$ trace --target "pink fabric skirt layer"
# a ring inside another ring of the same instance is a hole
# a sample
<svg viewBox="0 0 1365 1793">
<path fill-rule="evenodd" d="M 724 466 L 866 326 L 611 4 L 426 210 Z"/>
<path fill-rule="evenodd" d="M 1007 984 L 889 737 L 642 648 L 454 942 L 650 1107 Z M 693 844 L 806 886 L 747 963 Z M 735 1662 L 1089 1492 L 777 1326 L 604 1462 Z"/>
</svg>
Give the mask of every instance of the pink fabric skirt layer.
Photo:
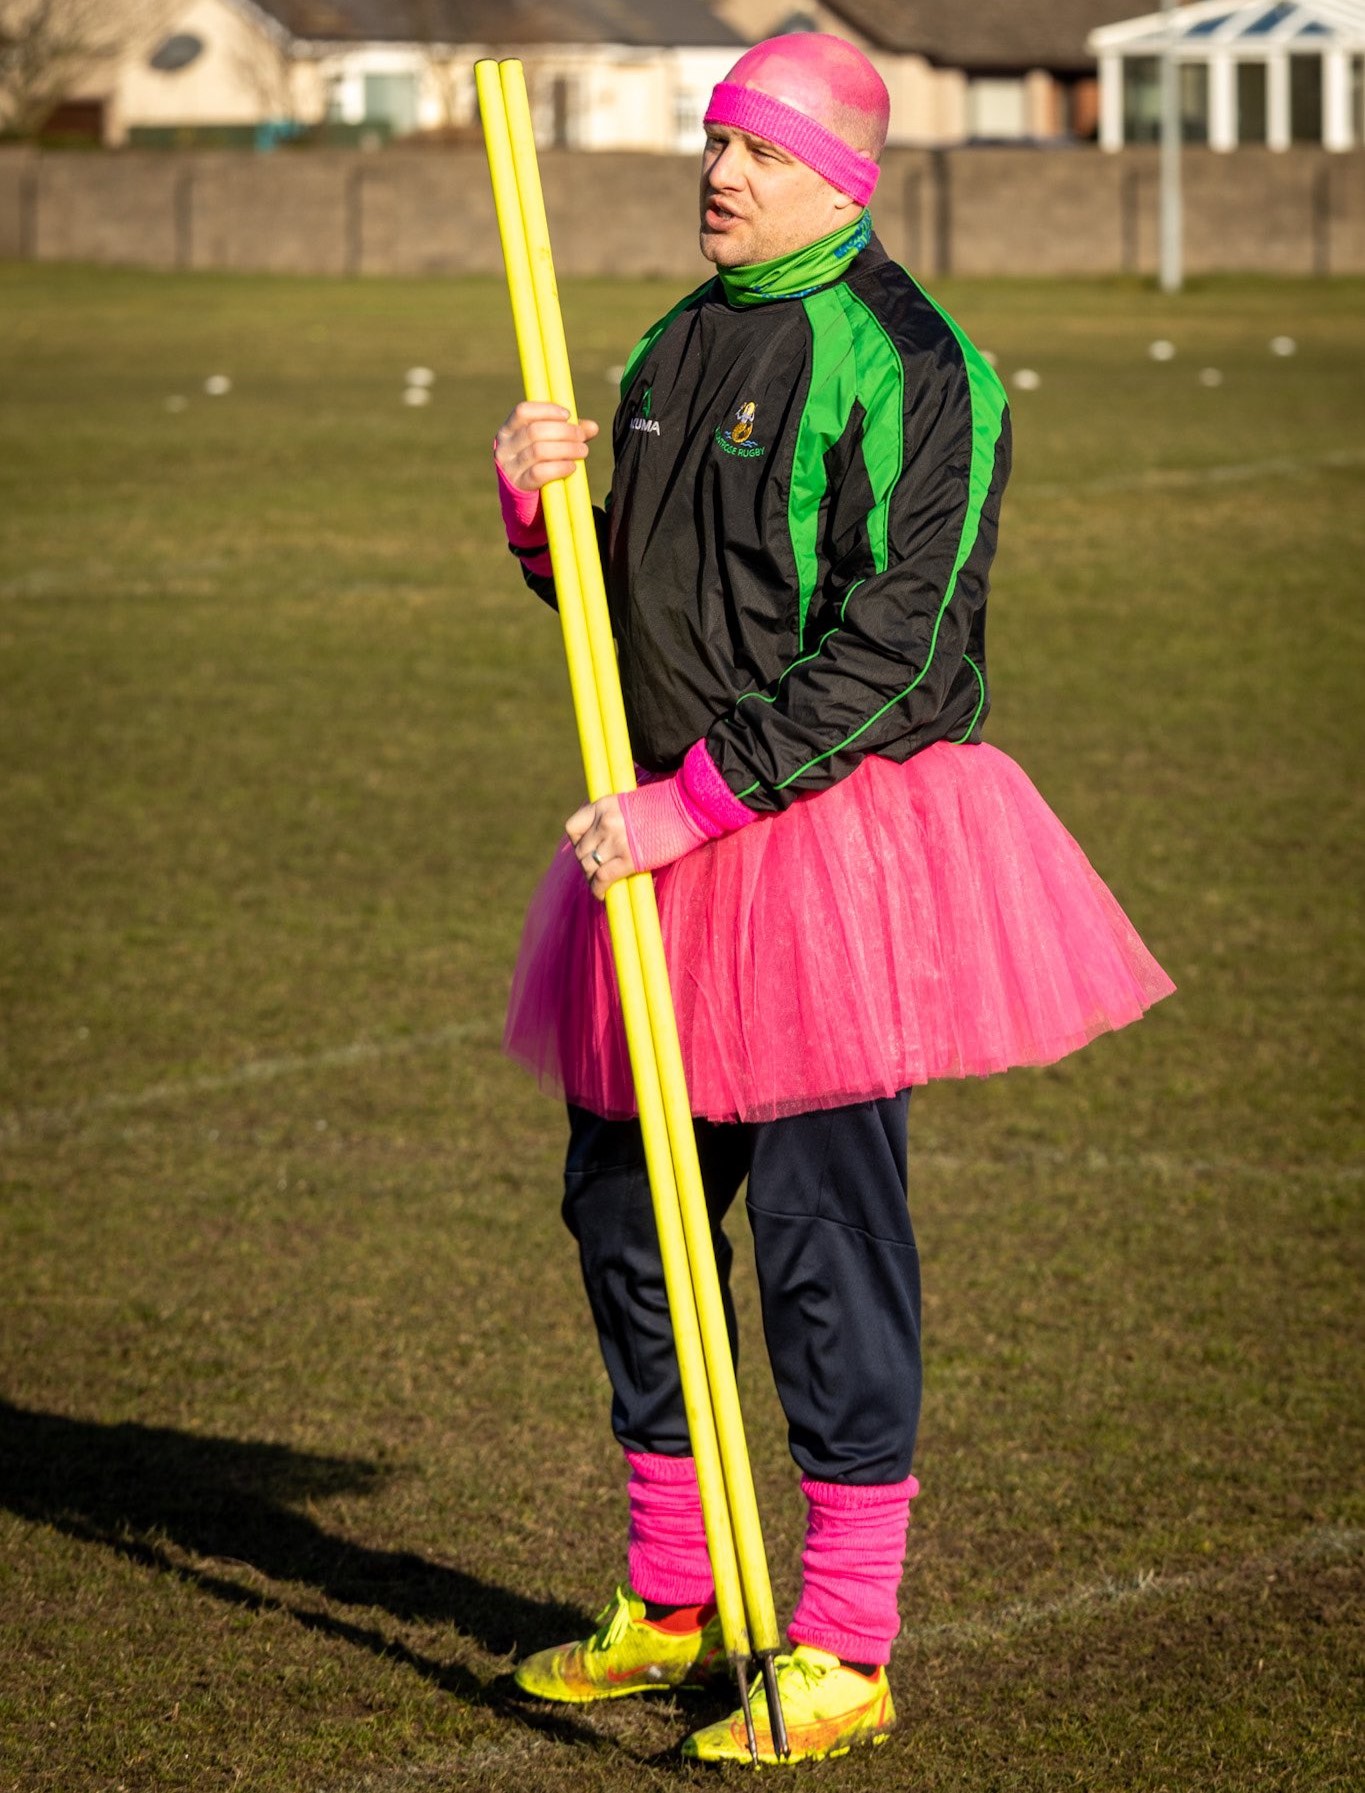
<svg viewBox="0 0 1365 1793">
<path fill-rule="evenodd" d="M 1125 1026 L 1174 988 L 1080 849 L 1015 762 L 990 746 L 933 745 L 901 766 L 871 757 L 841 783 L 698 849 L 654 875 L 693 1113 L 714 1120 L 758 1120 L 880 1097 L 916 1083 L 1053 1062 L 1105 1031 Z M 592 896 L 567 844 L 558 852 L 529 907 L 511 997 L 504 1044 L 546 1087 L 609 1119 L 634 1115 L 635 1103 L 604 906 Z"/>
</svg>

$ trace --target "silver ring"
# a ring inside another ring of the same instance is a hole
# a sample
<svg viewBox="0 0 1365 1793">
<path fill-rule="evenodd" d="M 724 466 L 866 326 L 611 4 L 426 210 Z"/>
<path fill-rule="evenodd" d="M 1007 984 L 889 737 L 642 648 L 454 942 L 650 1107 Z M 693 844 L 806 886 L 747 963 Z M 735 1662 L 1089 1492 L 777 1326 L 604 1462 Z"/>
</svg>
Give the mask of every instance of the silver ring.
<svg viewBox="0 0 1365 1793">
<path fill-rule="evenodd" d="M 600 867 L 603 863 L 599 850 L 593 849 L 590 854 L 591 859 L 594 864 Z"/>
</svg>

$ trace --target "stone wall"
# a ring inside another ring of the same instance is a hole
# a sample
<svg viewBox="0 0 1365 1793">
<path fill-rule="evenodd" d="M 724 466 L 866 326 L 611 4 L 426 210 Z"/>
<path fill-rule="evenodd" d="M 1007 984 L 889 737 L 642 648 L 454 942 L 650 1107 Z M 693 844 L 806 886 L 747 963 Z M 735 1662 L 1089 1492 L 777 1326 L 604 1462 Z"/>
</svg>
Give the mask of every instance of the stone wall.
<svg viewBox="0 0 1365 1793">
<path fill-rule="evenodd" d="M 121 152 L 79 155 L 0 149 L 0 258 L 177 268 L 336 274 L 497 273 L 501 265 L 486 169 L 479 150 L 355 152 Z M 1157 261 L 1157 161 L 1155 151 L 984 149 L 889 152 L 873 211 L 890 253 L 928 275 L 1093 275 L 1154 272 Z M 1365 273 L 1365 154 L 1331 155 L 1308 148 L 1281 154 L 1249 149 L 1227 156 L 1191 149 L 1184 157 L 1187 268 L 1190 272 L 1245 271 L 1310 274 Z M 548 152 L 542 170 L 559 271 L 565 275 L 617 272 L 695 279 L 701 269 L 693 235 L 697 171 L 690 158 Z"/>
</svg>

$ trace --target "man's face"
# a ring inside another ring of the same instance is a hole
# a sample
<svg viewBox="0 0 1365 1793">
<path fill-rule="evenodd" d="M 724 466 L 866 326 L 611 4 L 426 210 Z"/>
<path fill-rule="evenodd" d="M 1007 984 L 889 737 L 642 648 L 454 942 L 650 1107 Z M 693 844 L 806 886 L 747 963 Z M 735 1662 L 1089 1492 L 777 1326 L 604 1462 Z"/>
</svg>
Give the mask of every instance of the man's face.
<svg viewBox="0 0 1365 1793">
<path fill-rule="evenodd" d="M 733 268 L 767 261 L 807 246 L 855 219 L 861 208 L 847 196 L 838 193 L 820 176 L 781 147 L 728 126 L 709 123 L 702 161 L 700 196 L 700 245 L 703 256 L 718 267 Z"/>
</svg>

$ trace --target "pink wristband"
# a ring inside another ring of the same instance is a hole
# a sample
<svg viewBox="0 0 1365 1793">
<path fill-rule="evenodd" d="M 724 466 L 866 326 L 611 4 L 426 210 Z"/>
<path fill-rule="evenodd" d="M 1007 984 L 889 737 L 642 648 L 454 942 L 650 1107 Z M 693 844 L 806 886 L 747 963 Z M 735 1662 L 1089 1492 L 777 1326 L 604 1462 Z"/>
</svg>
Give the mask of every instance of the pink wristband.
<svg viewBox="0 0 1365 1793">
<path fill-rule="evenodd" d="M 514 547 L 524 548 L 542 545 L 545 538 L 540 491 L 527 492 L 513 485 L 495 459 L 501 511 L 509 543 Z"/>
<path fill-rule="evenodd" d="M 525 492 L 508 480 L 495 458 L 501 512 L 509 546 L 521 561 L 525 569 L 537 577 L 546 578 L 553 576 L 539 491 Z"/>
<path fill-rule="evenodd" d="M 619 802 L 631 860 L 635 871 L 652 870 L 670 863 L 705 842 L 708 837 L 687 817 L 679 793 L 679 774 L 619 795 Z"/>
<path fill-rule="evenodd" d="M 678 774 L 651 782 L 633 792 L 622 793 L 619 800 L 631 858 L 636 870 L 652 870 L 668 864 L 704 843 L 756 820 L 756 814 L 733 796 L 702 741 L 691 747 Z"/>
<path fill-rule="evenodd" d="M 710 839 L 733 831 L 756 820 L 758 815 L 732 793 L 706 747 L 705 740 L 700 740 L 688 751 L 679 774 L 682 786 L 682 801 L 689 817 Z"/>
</svg>

